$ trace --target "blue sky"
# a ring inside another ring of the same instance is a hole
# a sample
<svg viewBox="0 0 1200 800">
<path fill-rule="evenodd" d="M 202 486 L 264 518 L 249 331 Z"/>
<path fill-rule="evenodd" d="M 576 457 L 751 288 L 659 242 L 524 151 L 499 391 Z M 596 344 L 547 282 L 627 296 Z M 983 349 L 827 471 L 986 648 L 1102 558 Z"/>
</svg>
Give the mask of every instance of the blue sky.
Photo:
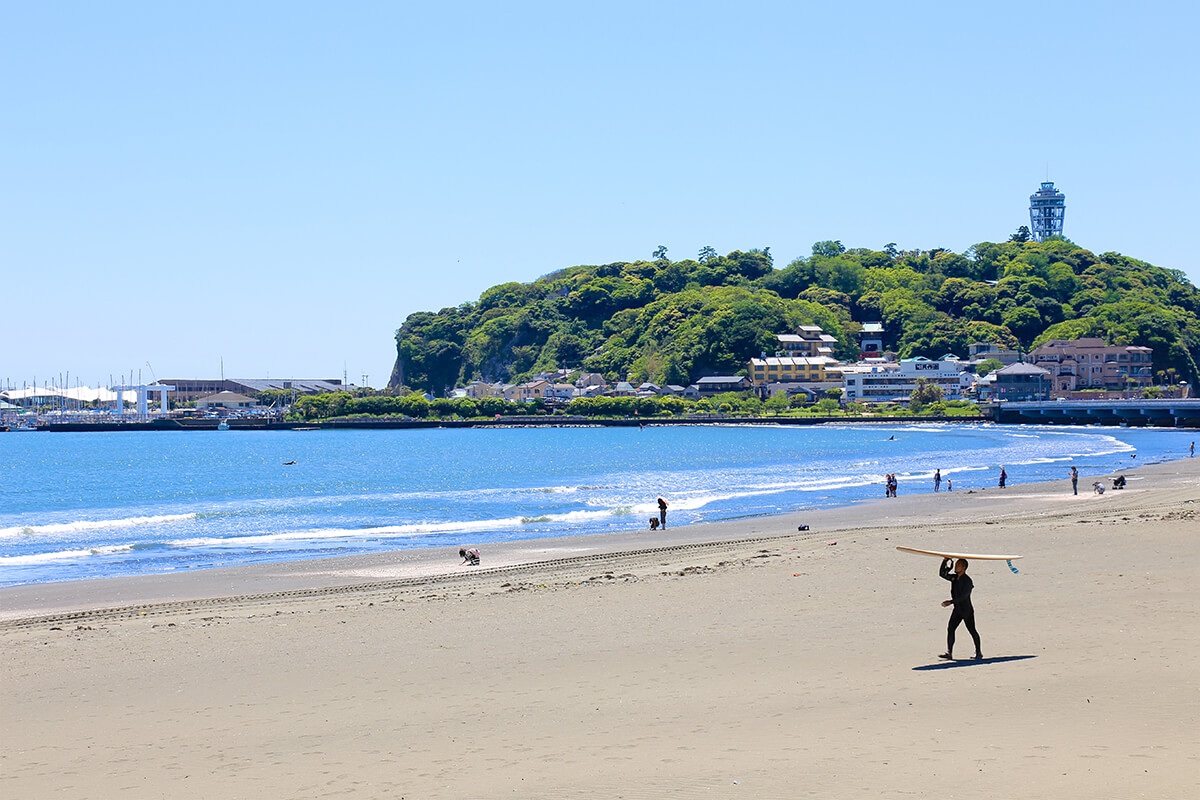
<svg viewBox="0 0 1200 800">
<path fill-rule="evenodd" d="M 1027 220 L 1028 196 L 1048 174 L 1067 195 L 1066 236 L 1096 252 L 1117 251 L 1200 278 L 1193 233 L 1200 214 L 1198 12 L 1191 3 L 534 3 L 109 3 L 4 3 L 0 15 L 0 262 L 2 269 L 0 380 L 17 384 L 67 373 L 89 384 L 140 370 L 146 378 L 225 376 L 341 377 L 383 386 L 394 360 L 394 331 L 410 312 L 458 305 L 500 281 L 527 281 L 565 266 L 647 258 L 660 243 L 678 260 L 709 244 L 721 252 L 769 246 L 778 266 L 810 252 L 813 241 L 839 238 L 846 246 L 966 249 L 978 241 L 1002 240 Z"/>
</svg>

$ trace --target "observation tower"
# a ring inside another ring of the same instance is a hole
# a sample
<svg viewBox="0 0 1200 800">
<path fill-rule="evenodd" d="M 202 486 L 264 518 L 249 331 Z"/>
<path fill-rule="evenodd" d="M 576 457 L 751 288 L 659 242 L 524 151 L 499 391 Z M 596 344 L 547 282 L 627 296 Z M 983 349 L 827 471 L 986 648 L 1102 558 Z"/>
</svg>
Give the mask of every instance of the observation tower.
<svg viewBox="0 0 1200 800">
<path fill-rule="evenodd" d="M 1053 181 L 1041 182 L 1041 188 L 1030 196 L 1030 226 L 1033 239 L 1039 242 L 1050 236 L 1062 236 L 1065 213 L 1065 194 L 1055 189 Z"/>
</svg>

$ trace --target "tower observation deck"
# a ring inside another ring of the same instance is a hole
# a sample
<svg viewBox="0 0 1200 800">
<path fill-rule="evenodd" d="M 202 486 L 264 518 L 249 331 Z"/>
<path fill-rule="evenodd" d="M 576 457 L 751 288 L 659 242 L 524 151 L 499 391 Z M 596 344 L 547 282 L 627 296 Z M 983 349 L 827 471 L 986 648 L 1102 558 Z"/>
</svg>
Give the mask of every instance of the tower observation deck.
<svg viewBox="0 0 1200 800">
<path fill-rule="evenodd" d="M 1062 236 L 1065 213 L 1065 194 L 1055 189 L 1053 181 L 1041 182 L 1041 188 L 1030 196 L 1030 214 L 1031 232 L 1035 240 L 1039 242 L 1050 236 Z"/>
</svg>

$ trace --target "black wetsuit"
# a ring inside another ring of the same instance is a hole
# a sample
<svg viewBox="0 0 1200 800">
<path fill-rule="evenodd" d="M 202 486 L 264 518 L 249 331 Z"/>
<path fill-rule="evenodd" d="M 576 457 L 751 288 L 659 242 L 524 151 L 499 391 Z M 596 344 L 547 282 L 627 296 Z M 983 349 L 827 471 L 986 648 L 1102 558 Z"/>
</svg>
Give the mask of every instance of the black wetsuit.
<svg viewBox="0 0 1200 800">
<path fill-rule="evenodd" d="M 975 626 L 974 610 L 971 600 L 971 593 L 973 589 L 973 580 L 966 574 L 958 575 L 952 570 L 953 561 L 947 559 L 942 562 L 939 574 L 942 578 L 951 582 L 951 597 L 954 609 L 949 620 L 947 636 L 947 652 L 952 654 L 955 638 L 955 631 L 959 624 L 964 622 L 974 642 L 977 656 L 981 653 L 980 638 Z"/>
</svg>

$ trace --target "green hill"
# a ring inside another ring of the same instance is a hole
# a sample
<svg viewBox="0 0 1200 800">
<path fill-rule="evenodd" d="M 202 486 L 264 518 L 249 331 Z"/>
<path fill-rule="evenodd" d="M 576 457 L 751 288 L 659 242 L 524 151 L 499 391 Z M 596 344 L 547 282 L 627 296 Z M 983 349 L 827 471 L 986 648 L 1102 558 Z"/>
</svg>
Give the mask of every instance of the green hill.
<svg viewBox="0 0 1200 800">
<path fill-rule="evenodd" d="M 831 241 L 815 243 L 812 254 L 775 270 L 769 248 L 720 256 L 707 247 L 696 260 L 670 261 L 661 247 L 653 260 L 566 268 L 529 283 L 505 283 L 486 290 L 478 300 L 440 311 L 411 313 L 396 334 L 397 359 L 389 385 L 440 393 L 473 380 L 516 382 L 533 373 L 569 366 L 600 372 L 613 379 L 682 385 L 711 374 L 744 374 L 748 358 L 776 350 L 776 334 L 814 323 L 838 339 L 837 357 L 855 360 L 861 322 L 883 322 L 886 346 L 904 356 L 965 355 L 970 342 L 985 341 L 1028 350 L 1049 339 L 1097 336 L 1110 343 L 1153 347 L 1155 373 L 1162 381 L 1197 380 L 1200 349 L 1200 293 L 1180 271 L 1161 268 L 1115 253 L 1094 254 L 1064 239 L 1041 242 L 979 243 L 962 255 L 945 250 L 850 249 Z"/>
</svg>

